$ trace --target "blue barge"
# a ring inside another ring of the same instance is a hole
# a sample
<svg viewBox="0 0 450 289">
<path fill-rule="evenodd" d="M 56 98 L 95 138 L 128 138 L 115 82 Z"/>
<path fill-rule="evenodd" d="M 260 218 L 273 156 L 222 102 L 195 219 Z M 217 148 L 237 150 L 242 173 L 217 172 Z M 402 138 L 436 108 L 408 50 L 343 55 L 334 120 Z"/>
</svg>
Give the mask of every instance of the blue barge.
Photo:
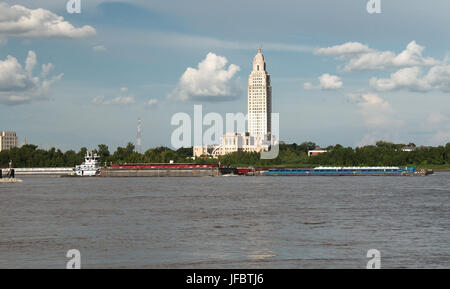
<svg viewBox="0 0 450 289">
<path fill-rule="evenodd" d="M 426 175 L 430 173 L 429 171 L 418 171 L 413 167 L 407 167 L 403 168 L 397 167 L 324 167 L 320 167 L 310 168 L 294 168 L 270 169 L 262 172 L 261 175 L 272 176 L 405 176 Z"/>
</svg>

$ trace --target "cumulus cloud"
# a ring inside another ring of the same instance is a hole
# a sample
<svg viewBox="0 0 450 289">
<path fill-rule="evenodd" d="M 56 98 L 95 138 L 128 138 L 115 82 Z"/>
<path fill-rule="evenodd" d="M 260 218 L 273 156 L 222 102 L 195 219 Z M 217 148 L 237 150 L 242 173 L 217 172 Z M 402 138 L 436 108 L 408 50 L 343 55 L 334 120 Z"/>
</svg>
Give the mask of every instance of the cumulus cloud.
<svg viewBox="0 0 450 289">
<path fill-rule="evenodd" d="M 359 108 L 359 112 L 363 117 L 366 124 L 370 126 L 380 126 L 385 125 L 391 123 L 394 113 L 389 102 L 388 102 L 379 96 L 371 93 L 367 93 L 354 98 Z"/>
<path fill-rule="evenodd" d="M 371 52 L 372 50 L 366 45 L 362 44 L 358 42 L 348 42 L 341 45 L 337 45 L 325 48 L 320 48 L 315 50 L 314 53 L 317 55 L 339 55 L 354 54 Z"/>
<path fill-rule="evenodd" d="M 414 41 L 411 41 L 403 51 L 397 54 L 392 51 L 380 51 L 372 49 L 367 46 L 357 42 L 349 42 L 344 44 L 326 48 L 321 48 L 315 51 L 315 54 L 320 55 L 328 55 L 339 56 L 340 59 L 347 61 L 344 67 L 344 71 L 350 72 L 355 71 L 380 70 L 412 66 L 431 66 L 436 65 L 440 62 L 432 58 L 423 56 L 424 47 L 419 45 Z"/>
<path fill-rule="evenodd" d="M 203 61 L 199 63 L 197 68 L 188 67 L 181 77 L 176 88 L 168 95 L 168 99 L 183 100 L 225 101 L 237 98 L 239 94 L 239 87 L 237 81 L 233 78 L 240 69 L 238 65 L 232 64 L 226 67 L 228 60 L 224 57 L 215 54 L 210 52 Z"/>
<path fill-rule="evenodd" d="M 40 8 L 36 9 L 29 9 L 20 5 L 16 5 L 10 6 L 6 3 L 0 1 L 0 34 L 4 40 L 11 37 L 18 38 L 31 38 L 44 37 L 48 38 L 55 37 L 80 38 L 92 36 L 96 34 L 96 30 L 90 26 L 84 26 L 80 28 L 76 28 L 70 23 L 65 21 L 63 17 L 59 16 L 48 10 Z"/>
<path fill-rule="evenodd" d="M 349 42 L 344 44 L 316 50 L 314 54 L 321 55 L 331 55 L 336 56 L 341 60 L 345 61 L 343 70 L 349 72 L 372 70 L 399 69 L 386 78 L 380 78 L 374 77 L 370 79 L 370 83 L 371 87 L 378 91 L 387 91 L 404 89 L 406 90 L 420 92 L 437 91 L 450 92 L 450 58 L 446 57 L 443 61 L 437 60 L 433 58 L 423 56 L 424 47 L 418 44 L 414 41 L 411 41 L 404 50 L 397 54 L 392 51 L 380 51 L 372 49 L 367 46 L 357 42 Z M 311 83 L 305 83 L 305 89 L 316 89 Z"/>
<path fill-rule="evenodd" d="M 370 85 L 375 89 L 379 91 L 383 91 L 405 89 L 418 92 L 426 92 L 435 90 L 437 91 L 450 92 L 450 64 L 440 64 L 430 68 L 426 74 L 423 73 L 423 68 L 419 67 L 410 67 L 401 69 L 391 74 L 389 78 L 371 78 Z"/>
<path fill-rule="evenodd" d="M 397 118 L 396 113 L 391 106 L 389 102 L 376 94 L 370 93 L 363 94 L 353 95 L 349 98 L 355 102 L 358 108 L 357 111 L 362 118 L 364 124 L 369 129 L 368 133 L 364 135 L 363 139 L 358 142 L 356 146 L 361 146 L 375 143 L 377 140 L 384 139 L 396 139 L 399 129 L 403 126 L 403 122 Z"/>
<path fill-rule="evenodd" d="M 98 96 L 93 99 L 92 99 L 91 103 L 93 104 L 100 105 L 128 105 L 133 104 L 137 101 L 136 100 L 133 94 L 128 94 L 128 88 L 124 87 L 122 87 L 121 89 L 120 87 L 121 94 L 113 98 L 107 99 L 103 96 Z"/>
<path fill-rule="evenodd" d="M 305 90 L 335 90 L 343 87 L 343 83 L 339 77 L 334 75 L 331 75 L 327 73 L 325 73 L 318 78 L 319 82 L 319 86 L 314 86 L 312 83 L 308 82 L 304 83 L 304 86 L 303 86 Z"/>
<path fill-rule="evenodd" d="M 407 45 L 405 50 L 398 54 L 391 51 L 374 51 L 358 55 L 355 57 L 351 58 L 344 68 L 344 70 L 349 71 L 379 70 L 391 68 L 411 66 L 430 66 L 438 64 L 440 62 L 430 57 L 423 57 L 422 53 L 425 47 L 418 45 L 414 40 Z"/>
<path fill-rule="evenodd" d="M 44 64 L 42 65 L 42 69 L 41 69 L 42 71 L 41 76 L 45 78 L 49 73 L 55 69 L 55 66 L 51 63 L 47 63 L 49 64 Z"/>
<path fill-rule="evenodd" d="M 28 102 L 39 99 L 45 99 L 52 84 L 62 79 L 63 74 L 47 78 L 48 74 L 54 69 L 54 64 L 49 63 L 42 66 L 41 77 L 33 76 L 33 72 L 37 62 L 37 57 L 34 51 L 29 51 L 23 67 L 15 57 L 11 56 L 7 56 L 5 60 L 0 60 L 0 104 L 14 105 Z"/>
</svg>

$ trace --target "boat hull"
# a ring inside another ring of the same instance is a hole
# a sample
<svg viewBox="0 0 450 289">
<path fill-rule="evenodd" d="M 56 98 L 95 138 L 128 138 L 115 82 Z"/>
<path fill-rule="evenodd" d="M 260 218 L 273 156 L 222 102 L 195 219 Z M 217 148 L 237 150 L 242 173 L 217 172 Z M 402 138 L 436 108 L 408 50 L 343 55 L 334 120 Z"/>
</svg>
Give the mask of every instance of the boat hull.
<svg viewBox="0 0 450 289">
<path fill-rule="evenodd" d="M 266 176 L 411 176 L 420 175 L 419 173 L 413 174 L 415 173 L 264 173 L 261 175 Z"/>
<path fill-rule="evenodd" d="M 385 167 L 365 167 L 361 168 L 349 167 L 340 167 L 336 168 L 330 167 L 317 167 L 319 168 L 303 169 L 305 168 L 297 169 L 272 169 L 262 172 L 262 175 L 269 176 L 423 176 L 428 175 L 434 173 L 429 170 L 421 170 L 417 171 L 413 168 Z"/>
</svg>

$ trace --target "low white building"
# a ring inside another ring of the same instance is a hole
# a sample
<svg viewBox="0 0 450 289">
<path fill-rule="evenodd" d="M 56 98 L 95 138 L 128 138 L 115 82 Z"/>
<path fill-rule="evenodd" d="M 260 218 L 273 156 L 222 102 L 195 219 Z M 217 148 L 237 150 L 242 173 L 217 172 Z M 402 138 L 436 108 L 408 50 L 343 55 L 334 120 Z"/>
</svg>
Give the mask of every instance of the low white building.
<svg viewBox="0 0 450 289">
<path fill-rule="evenodd" d="M 15 132 L 7 132 L 3 131 L 1 132 L 0 133 L 0 151 L 7 150 L 12 149 L 10 148 L 18 147 L 18 137 L 17 137 Z"/>
<path fill-rule="evenodd" d="M 206 156 L 211 155 L 213 151 L 216 147 L 217 146 L 209 145 L 205 145 L 203 146 L 194 146 L 193 148 L 193 152 L 194 158 L 196 158 L 202 156 Z"/>
<path fill-rule="evenodd" d="M 211 156 L 216 157 L 239 151 L 250 152 L 260 152 L 269 147 L 263 144 L 259 138 L 251 135 L 248 132 L 242 133 L 231 132 L 233 133 L 228 133 L 222 136 L 221 143 L 220 145 L 198 146 L 194 146 L 194 157 L 207 156 Z"/>
<path fill-rule="evenodd" d="M 324 149 L 317 148 L 313 150 L 308 150 L 308 156 L 315 156 L 323 153 L 327 153 L 328 151 Z"/>
<path fill-rule="evenodd" d="M 402 148 L 402 151 L 407 152 L 412 152 L 416 150 L 417 149 L 415 145 L 408 145 L 410 146 L 406 146 Z"/>
</svg>

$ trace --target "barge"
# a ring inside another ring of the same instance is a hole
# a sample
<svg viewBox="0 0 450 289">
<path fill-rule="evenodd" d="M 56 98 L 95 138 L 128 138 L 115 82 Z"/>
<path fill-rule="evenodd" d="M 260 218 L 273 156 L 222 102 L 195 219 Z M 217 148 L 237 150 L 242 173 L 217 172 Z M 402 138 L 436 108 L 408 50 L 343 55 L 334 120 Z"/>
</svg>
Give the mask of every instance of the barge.
<svg viewBox="0 0 450 289">
<path fill-rule="evenodd" d="M 319 167 L 311 168 L 271 169 L 261 172 L 261 175 L 268 176 L 422 176 L 431 174 L 434 172 L 430 170 L 422 170 L 418 171 L 413 167 L 407 167 L 403 168 L 399 167 L 324 167 Z"/>
<path fill-rule="evenodd" d="M 214 164 L 203 164 L 181 163 L 154 163 L 152 164 L 114 164 L 105 168 L 101 168 L 100 176 L 103 177 L 195 177 L 218 176 L 220 175 L 219 166 Z"/>
</svg>

